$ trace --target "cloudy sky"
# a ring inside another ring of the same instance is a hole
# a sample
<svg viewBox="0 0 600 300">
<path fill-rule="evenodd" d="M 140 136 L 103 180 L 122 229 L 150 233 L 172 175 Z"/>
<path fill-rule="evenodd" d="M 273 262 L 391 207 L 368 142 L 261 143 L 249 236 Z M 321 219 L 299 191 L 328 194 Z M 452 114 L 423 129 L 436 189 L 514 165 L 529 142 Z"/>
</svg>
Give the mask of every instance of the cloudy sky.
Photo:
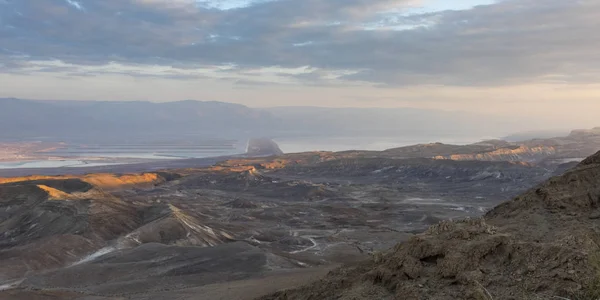
<svg viewBox="0 0 600 300">
<path fill-rule="evenodd" d="M 228 101 L 253 106 L 317 105 L 322 106 L 418 107 L 476 111 L 500 114 L 524 114 L 584 126 L 600 124 L 600 53 L 600 0 L 233 0 L 0 0 L 0 96 L 41 99 L 131 100 L 169 101 L 187 99 Z"/>
</svg>

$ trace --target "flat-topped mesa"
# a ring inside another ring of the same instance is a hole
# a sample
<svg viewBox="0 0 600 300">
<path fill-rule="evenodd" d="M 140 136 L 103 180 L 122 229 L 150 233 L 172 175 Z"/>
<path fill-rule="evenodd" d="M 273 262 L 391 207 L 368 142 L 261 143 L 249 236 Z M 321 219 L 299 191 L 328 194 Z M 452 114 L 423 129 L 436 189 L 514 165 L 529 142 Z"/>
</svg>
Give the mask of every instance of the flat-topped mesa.
<svg viewBox="0 0 600 300">
<path fill-rule="evenodd" d="M 248 143 L 246 155 L 248 156 L 257 157 L 272 156 L 276 156 L 284 154 L 277 144 L 273 140 L 266 138 L 251 138 Z"/>
<path fill-rule="evenodd" d="M 573 137 L 580 136 L 595 135 L 599 135 L 600 133 L 600 127 L 594 127 L 596 128 L 588 129 L 579 129 L 571 131 L 570 135 L 568 136 Z"/>
<path fill-rule="evenodd" d="M 505 147 L 488 152 L 465 154 L 455 154 L 443 156 L 437 156 L 433 158 L 437 159 L 468 160 L 500 161 L 517 161 L 536 162 L 545 158 L 556 154 L 558 150 L 554 147 L 541 145 L 532 147 L 524 145 L 519 146 Z"/>
</svg>

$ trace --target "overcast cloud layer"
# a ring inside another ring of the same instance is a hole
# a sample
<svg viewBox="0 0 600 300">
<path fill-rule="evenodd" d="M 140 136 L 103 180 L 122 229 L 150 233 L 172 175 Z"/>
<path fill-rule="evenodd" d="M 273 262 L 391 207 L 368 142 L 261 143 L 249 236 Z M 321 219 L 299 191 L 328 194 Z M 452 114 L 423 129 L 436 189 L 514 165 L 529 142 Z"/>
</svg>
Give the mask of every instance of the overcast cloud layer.
<svg viewBox="0 0 600 300">
<path fill-rule="evenodd" d="M 407 106 L 509 113 L 520 112 L 543 115 L 550 119 L 578 109 L 579 113 L 568 120 L 597 122 L 593 112 L 600 110 L 600 54 L 600 1 L 594 0 L 204 0 L 0 0 L 0 97 L 19 97 L 45 99 L 103 99 L 107 100 L 140 99 L 163 101 L 186 99 L 229 101 L 254 106 L 300 105 L 341 106 Z"/>
<path fill-rule="evenodd" d="M 409 0 L 283 0 L 248 3 L 240 1 L 207 2 L 183 0 L 0 0 L 0 60 L 3 72 L 20 72 L 44 65 L 43 71 L 71 71 L 72 75 L 83 75 L 90 70 L 77 67 L 105 65 L 109 63 L 170 66 L 183 69 L 214 69 L 231 74 L 270 67 L 302 70 L 285 74 L 276 74 L 314 83 L 325 83 L 330 79 L 392 85 L 436 84 L 459 85 L 499 85 L 528 82 L 594 82 L 600 78 L 599 38 L 597 30 L 600 26 L 600 0 L 509 0 L 465 10 L 415 13 L 409 8 L 427 4 Z M 59 61 L 68 65 L 43 64 Z"/>
</svg>

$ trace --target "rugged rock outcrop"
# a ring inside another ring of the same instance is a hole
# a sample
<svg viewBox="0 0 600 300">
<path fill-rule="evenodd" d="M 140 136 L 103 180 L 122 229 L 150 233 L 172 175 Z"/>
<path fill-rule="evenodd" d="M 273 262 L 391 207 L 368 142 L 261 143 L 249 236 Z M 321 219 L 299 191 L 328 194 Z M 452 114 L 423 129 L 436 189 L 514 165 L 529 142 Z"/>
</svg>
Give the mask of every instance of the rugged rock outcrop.
<svg viewBox="0 0 600 300">
<path fill-rule="evenodd" d="M 518 197 L 495 208 L 480 219 L 443 222 L 431 227 L 427 232 L 415 236 L 407 242 L 399 244 L 388 252 L 374 255 L 373 259 L 357 266 L 338 269 L 322 280 L 299 289 L 284 291 L 260 299 L 266 300 L 285 299 L 482 299 L 549 299 L 555 297 L 565 297 L 569 299 L 596 299 L 600 294 L 598 287 L 600 262 L 598 258 L 600 251 L 600 151 L 562 176 L 553 178 Z"/>
<path fill-rule="evenodd" d="M 246 155 L 251 157 L 274 156 L 283 154 L 283 151 L 279 147 L 273 140 L 266 138 L 254 138 L 250 139 L 248 143 Z"/>
</svg>

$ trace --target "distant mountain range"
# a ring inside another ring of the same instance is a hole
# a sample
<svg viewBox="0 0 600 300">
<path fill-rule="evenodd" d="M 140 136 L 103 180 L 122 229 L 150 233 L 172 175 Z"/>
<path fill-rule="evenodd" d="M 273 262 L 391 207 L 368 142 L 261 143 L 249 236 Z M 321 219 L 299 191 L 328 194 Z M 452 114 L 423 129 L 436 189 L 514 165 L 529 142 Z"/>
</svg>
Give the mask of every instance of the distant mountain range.
<svg viewBox="0 0 600 300">
<path fill-rule="evenodd" d="M 253 137 L 326 136 L 334 135 L 365 136 L 498 136 L 515 131 L 521 121 L 470 113 L 406 108 L 329 108 L 307 107 L 283 107 L 259 109 L 236 104 L 210 101 L 185 101 L 158 103 L 139 101 L 120 102 L 108 101 L 72 101 L 26 100 L 11 98 L 0 98 L 0 139 L 30 139 L 98 141 L 121 139 L 158 139 L 193 136 L 228 138 Z"/>
<path fill-rule="evenodd" d="M 113 136 L 148 135 L 157 137 L 162 135 L 217 132 L 228 133 L 260 133 L 278 124 L 278 120 L 268 113 L 252 109 L 241 105 L 217 102 L 184 101 L 168 103 L 132 102 L 40 101 L 32 101 L 16 99 L 0 99 L 0 125 L 3 130 L 0 137 L 9 138 L 13 137 L 28 138 L 42 137 L 57 138 L 81 138 L 90 137 L 99 138 Z"/>
</svg>

